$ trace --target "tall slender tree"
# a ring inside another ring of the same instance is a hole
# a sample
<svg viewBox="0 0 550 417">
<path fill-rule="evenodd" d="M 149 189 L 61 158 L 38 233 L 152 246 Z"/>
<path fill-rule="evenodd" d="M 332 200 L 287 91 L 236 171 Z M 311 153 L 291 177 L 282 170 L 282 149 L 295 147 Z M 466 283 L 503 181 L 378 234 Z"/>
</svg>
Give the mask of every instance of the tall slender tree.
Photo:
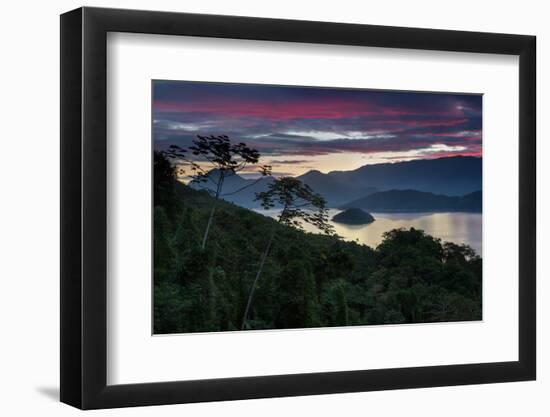
<svg viewBox="0 0 550 417">
<path fill-rule="evenodd" d="M 163 152 L 164 155 L 174 161 L 179 176 L 190 178 L 192 183 L 208 191 L 214 198 L 205 229 L 201 242 L 201 248 L 205 248 L 214 218 L 219 198 L 224 196 L 223 191 L 224 181 L 229 177 L 237 174 L 248 166 L 258 164 L 261 154 L 255 149 L 248 147 L 244 142 L 232 143 L 227 135 L 217 135 L 203 136 L 199 135 L 193 141 L 193 145 L 186 149 L 173 145 Z M 239 189 L 225 195 L 234 194 L 254 185 L 266 176 L 271 175 L 271 166 L 259 164 L 257 168 L 260 175 L 256 181 L 252 181 Z"/>
<path fill-rule="evenodd" d="M 308 185 L 293 177 L 281 177 L 269 183 L 267 191 L 256 193 L 256 198 L 266 210 L 280 206 L 281 210 L 277 218 L 277 223 L 303 230 L 303 223 L 309 223 L 328 235 L 334 235 L 334 230 L 328 221 L 328 210 L 326 206 L 326 202 L 322 196 L 314 192 Z M 250 290 L 241 325 L 241 331 L 245 328 L 256 287 L 261 275 L 273 244 L 277 228 L 273 227 L 266 246 L 261 256 L 258 270 Z"/>
</svg>

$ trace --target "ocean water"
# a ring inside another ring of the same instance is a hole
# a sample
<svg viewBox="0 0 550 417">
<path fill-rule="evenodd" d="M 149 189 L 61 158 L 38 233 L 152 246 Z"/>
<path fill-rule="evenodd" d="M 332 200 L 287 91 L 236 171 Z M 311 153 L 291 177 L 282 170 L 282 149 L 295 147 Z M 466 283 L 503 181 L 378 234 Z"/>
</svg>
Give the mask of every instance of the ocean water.
<svg viewBox="0 0 550 417">
<path fill-rule="evenodd" d="M 427 233 L 444 241 L 448 241 L 459 244 L 466 244 L 470 246 L 481 256 L 482 252 L 482 213 L 459 213 L 455 212 L 445 213 L 434 212 L 418 213 L 379 213 L 373 212 L 374 222 L 367 225 L 346 225 L 338 223 L 329 222 L 334 226 L 336 233 L 346 240 L 365 244 L 374 248 L 382 241 L 384 232 L 398 228 L 408 228 L 412 227 L 423 230 Z M 279 213 L 279 209 L 265 210 L 258 209 L 257 212 L 275 218 Z M 304 229 L 309 232 L 319 232 L 315 227 L 305 224 Z M 330 218 L 341 211 L 337 209 L 329 209 Z"/>
</svg>

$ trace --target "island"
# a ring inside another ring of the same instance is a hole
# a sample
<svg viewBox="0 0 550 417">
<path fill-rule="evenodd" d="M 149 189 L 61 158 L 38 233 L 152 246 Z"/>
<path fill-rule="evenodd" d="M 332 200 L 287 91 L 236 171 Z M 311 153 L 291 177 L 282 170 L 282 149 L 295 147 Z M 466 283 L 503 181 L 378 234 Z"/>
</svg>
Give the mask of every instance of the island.
<svg viewBox="0 0 550 417">
<path fill-rule="evenodd" d="M 375 219 L 371 214 L 366 212 L 359 208 L 349 208 L 333 216 L 332 221 L 339 223 L 351 225 L 361 225 L 373 223 Z"/>
</svg>

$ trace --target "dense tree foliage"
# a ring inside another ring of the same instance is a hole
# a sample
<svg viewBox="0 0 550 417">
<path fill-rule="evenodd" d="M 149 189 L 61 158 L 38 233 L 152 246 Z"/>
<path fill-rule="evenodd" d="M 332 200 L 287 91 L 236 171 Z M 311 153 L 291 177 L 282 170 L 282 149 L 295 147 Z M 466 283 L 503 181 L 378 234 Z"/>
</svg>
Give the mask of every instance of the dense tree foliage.
<svg viewBox="0 0 550 417">
<path fill-rule="evenodd" d="M 303 231 L 302 223 L 309 223 L 327 235 L 335 235 L 333 228 L 328 221 L 328 211 L 324 198 L 319 194 L 314 192 L 308 185 L 293 177 L 279 177 L 269 184 L 267 191 L 256 193 L 256 199 L 260 201 L 263 208 L 267 210 L 277 206 L 280 210 L 277 219 L 277 224 L 292 227 Z M 258 281 L 264 268 L 266 259 L 270 252 L 277 230 L 275 225 L 271 232 L 265 249 L 262 255 L 257 273 L 251 288 L 243 317 L 241 329 L 246 329 L 248 315 Z M 297 279 L 294 284 L 301 285 Z"/>
<path fill-rule="evenodd" d="M 333 326 L 473 320 L 481 320 L 481 259 L 467 246 L 441 242 L 420 230 L 392 230 L 386 234 L 383 242 L 375 249 L 352 242 L 345 242 L 334 236 L 307 233 L 220 199 L 211 233 L 217 237 L 210 240 L 206 248 L 201 247 L 204 230 L 209 218 L 213 197 L 206 191 L 193 190 L 175 180 L 175 172 L 163 156 L 155 153 L 154 166 L 154 329 L 155 333 L 172 333 L 240 330 L 249 294 L 268 240 L 274 230 L 273 244 L 256 288 L 246 325 L 248 329 L 298 328 Z"/>
</svg>

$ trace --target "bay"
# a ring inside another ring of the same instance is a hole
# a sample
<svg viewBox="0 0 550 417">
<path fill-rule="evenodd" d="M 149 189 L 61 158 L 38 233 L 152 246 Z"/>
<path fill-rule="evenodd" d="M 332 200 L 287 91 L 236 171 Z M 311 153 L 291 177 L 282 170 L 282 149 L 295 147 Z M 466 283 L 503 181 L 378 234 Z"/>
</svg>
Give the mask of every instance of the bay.
<svg viewBox="0 0 550 417">
<path fill-rule="evenodd" d="M 476 213 L 451 212 L 447 213 L 437 212 L 413 213 L 377 213 L 373 212 L 374 222 L 367 225 L 346 225 L 329 221 L 334 227 L 337 234 L 347 241 L 354 241 L 374 248 L 382 241 L 384 233 L 390 230 L 400 228 L 414 228 L 423 230 L 427 233 L 444 241 L 448 241 L 459 244 L 466 244 L 472 247 L 478 255 L 482 256 L 482 214 Z M 255 212 L 275 218 L 279 213 L 279 209 L 265 210 L 259 209 Z M 319 233 L 316 228 L 308 224 L 303 224 L 306 232 Z M 342 211 L 337 209 L 329 209 L 329 219 Z"/>
</svg>

